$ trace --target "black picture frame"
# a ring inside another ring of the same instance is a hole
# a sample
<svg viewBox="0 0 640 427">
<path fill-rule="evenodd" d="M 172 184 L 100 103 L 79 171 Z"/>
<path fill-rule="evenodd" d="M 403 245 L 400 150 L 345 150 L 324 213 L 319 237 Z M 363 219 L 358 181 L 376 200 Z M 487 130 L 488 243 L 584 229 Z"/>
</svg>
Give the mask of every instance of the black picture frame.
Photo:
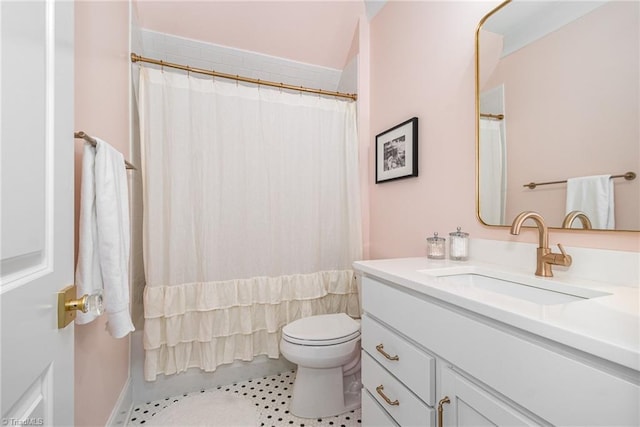
<svg viewBox="0 0 640 427">
<path fill-rule="evenodd" d="M 418 177 L 418 118 L 414 117 L 389 129 L 377 135 L 375 139 L 376 149 L 375 163 L 376 177 L 376 184 L 405 178 Z"/>
</svg>

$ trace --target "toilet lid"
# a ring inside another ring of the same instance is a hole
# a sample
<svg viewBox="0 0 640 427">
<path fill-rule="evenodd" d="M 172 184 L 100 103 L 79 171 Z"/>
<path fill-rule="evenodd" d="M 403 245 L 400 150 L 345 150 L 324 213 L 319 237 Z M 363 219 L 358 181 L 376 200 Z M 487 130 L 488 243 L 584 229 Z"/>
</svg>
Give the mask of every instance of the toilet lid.
<svg viewBox="0 0 640 427">
<path fill-rule="evenodd" d="M 290 323 L 283 328 L 283 339 L 294 344 L 309 345 L 331 345 L 346 342 L 360 336 L 360 323 L 342 312 L 337 314 L 317 315 L 299 319 Z"/>
</svg>

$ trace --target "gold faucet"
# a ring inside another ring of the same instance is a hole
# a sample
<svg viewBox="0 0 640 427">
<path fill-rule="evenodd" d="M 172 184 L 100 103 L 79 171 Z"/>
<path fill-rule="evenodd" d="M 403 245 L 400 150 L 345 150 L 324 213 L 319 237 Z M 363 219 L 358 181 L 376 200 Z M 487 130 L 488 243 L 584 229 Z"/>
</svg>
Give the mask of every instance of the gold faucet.
<svg viewBox="0 0 640 427">
<path fill-rule="evenodd" d="M 536 212 L 530 211 L 526 211 L 519 214 L 514 220 L 510 231 L 512 235 L 518 235 L 524 221 L 528 219 L 532 219 L 538 228 L 539 236 L 539 246 L 537 249 L 537 262 L 535 275 L 545 277 L 553 277 L 551 265 L 555 265 L 570 266 L 572 262 L 571 256 L 567 255 L 562 245 L 558 244 L 561 254 L 551 252 L 548 241 L 548 229 L 542 216 Z"/>
<path fill-rule="evenodd" d="M 564 219 L 562 226 L 562 228 L 571 228 L 572 224 L 576 218 L 580 220 L 582 224 L 582 229 L 592 229 L 592 223 L 584 212 L 577 210 L 575 210 L 568 213 Z"/>
</svg>

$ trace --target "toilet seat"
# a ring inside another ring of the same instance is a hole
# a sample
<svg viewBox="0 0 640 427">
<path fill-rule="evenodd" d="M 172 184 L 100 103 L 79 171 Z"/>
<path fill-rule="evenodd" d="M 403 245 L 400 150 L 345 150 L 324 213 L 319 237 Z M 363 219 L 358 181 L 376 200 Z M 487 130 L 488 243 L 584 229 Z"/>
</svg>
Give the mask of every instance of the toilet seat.
<svg viewBox="0 0 640 427">
<path fill-rule="evenodd" d="M 344 343 L 360 337 L 360 323 L 343 313 L 336 314 L 319 315 L 303 318 L 290 323 L 283 328 L 282 333 L 282 337 L 285 341 L 295 344 L 309 346 L 326 346 Z"/>
</svg>

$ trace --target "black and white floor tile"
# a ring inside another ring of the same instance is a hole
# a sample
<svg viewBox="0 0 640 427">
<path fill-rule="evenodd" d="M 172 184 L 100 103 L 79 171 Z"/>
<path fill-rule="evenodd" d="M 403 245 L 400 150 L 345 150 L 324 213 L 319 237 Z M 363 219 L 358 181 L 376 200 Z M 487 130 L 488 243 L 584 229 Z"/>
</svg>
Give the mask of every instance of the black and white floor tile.
<svg viewBox="0 0 640 427">
<path fill-rule="evenodd" d="M 270 427 L 288 426 L 303 427 L 352 427 L 361 426 L 361 410 L 359 409 L 332 417 L 313 419 L 299 418 L 289 413 L 289 406 L 295 373 L 293 371 L 236 383 L 226 386 L 221 386 L 206 390 L 179 395 L 134 406 L 128 424 L 130 426 L 138 426 L 143 425 L 164 409 L 183 399 L 187 399 L 191 396 L 214 391 L 229 393 L 249 399 L 254 403 L 259 412 L 259 426 Z"/>
</svg>

